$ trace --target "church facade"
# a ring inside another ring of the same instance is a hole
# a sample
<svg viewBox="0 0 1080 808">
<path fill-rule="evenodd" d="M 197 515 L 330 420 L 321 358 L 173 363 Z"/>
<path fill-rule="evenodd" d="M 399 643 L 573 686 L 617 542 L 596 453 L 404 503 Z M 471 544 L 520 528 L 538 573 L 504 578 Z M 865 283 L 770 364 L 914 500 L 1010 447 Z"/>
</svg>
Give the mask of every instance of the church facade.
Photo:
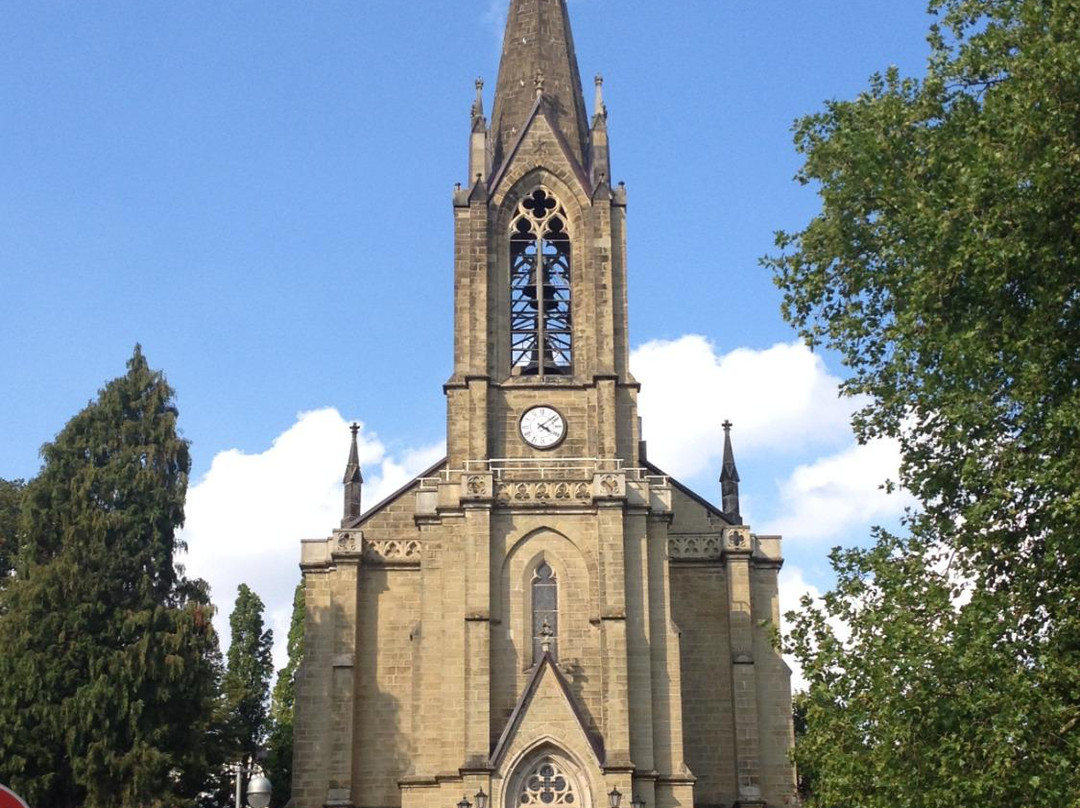
<svg viewBox="0 0 1080 808">
<path fill-rule="evenodd" d="M 470 134 L 469 181 L 454 192 L 454 370 L 446 384 L 447 457 L 397 493 L 363 514 L 355 440 L 345 477 L 345 517 L 329 538 L 303 542 L 301 564 L 306 590 L 305 656 L 297 678 L 293 804 L 301 808 L 516 808 L 533 805 L 567 808 L 723 808 L 795 804 L 789 673 L 770 638 L 778 620 L 779 538 L 755 535 L 739 515 L 738 478 L 728 438 L 721 477 L 723 505 L 717 508 L 648 462 L 640 435 L 636 382 L 628 368 L 626 191 L 610 182 L 607 117 L 598 77 L 592 118 L 587 113 L 565 0 L 511 0 L 490 124 L 478 81 Z"/>
</svg>

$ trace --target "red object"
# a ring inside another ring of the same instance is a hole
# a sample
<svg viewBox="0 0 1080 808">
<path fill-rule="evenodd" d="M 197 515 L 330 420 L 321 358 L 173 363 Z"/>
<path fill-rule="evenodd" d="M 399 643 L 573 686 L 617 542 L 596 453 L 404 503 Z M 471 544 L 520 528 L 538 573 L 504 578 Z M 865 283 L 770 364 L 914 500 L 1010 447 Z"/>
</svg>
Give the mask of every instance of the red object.
<svg viewBox="0 0 1080 808">
<path fill-rule="evenodd" d="M 15 793 L 2 785 L 0 785 L 0 808 L 29 808 L 29 806 Z"/>
</svg>

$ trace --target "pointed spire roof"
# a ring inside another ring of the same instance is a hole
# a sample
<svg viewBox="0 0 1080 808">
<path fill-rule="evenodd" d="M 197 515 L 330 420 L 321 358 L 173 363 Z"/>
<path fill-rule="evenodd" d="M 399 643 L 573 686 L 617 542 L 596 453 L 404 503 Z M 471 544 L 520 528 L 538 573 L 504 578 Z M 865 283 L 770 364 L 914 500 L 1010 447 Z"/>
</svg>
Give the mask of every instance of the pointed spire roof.
<svg viewBox="0 0 1080 808">
<path fill-rule="evenodd" d="M 343 482 L 347 484 L 350 483 L 363 483 L 363 479 L 358 456 L 358 450 L 357 435 L 359 430 L 359 426 L 356 422 L 349 427 L 352 434 L 350 451 Z"/>
<path fill-rule="evenodd" d="M 584 166 L 588 129 L 588 122 L 579 70 L 565 0 L 510 0 L 503 49 L 495 95 L 491 127 L 495 166 L 501 166 L 540 97 L 553 123 L 567 142 L 574 157 Z"/>
<path fill-rule="evenodd" d="M 723 456 L 723 464 L 720 478 L 720 482 L 733 482 L 738 483 L 740 480 L 734 458 L 730 432 L 733 425 L 728 419 L 722 425 L 725 434 L 725 438 Z"/>
<path fill-rule="evenodd" d="M 362 494 L 363 478 L 359 463 L 357 439 L 359 424 L 353 423 L 350 428 L 352 434 L 350 452 L 344 476 L 344 501 L 343 514 L 341 522 L 342 527 L 351 526 L 352 522 L 360 517 L 362 505 Z"/>
<path fill-rule="evenodd" d="M 740 479 L 735 463 L 730 433 L 733 425 L 728 419 L 722 424 L 725 434 L 725 438 L 722 469 L 719 480 L 721 484 L 722 506 L 725 517 L 734 524 L 742 524 L 740 509 L 739 488 Z"/>
</svg>

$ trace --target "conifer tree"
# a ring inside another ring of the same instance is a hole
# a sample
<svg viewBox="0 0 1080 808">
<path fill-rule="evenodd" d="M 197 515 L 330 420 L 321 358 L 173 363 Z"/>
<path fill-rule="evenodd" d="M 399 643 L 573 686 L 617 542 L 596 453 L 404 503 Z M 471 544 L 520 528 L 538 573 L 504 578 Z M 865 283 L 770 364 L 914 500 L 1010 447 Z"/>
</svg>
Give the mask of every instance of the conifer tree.
<svg viewBox="0 0 1080 808">
<path fill-rule="evenodd" d="M 187 442 L 177 435 L 174 395 L 161 372 L 151 370 L 137 345 L 123 376 L 111 382 L 43 448 L 42 473 L 25 487 L 19 526 L 18 574 L 0 594 L 0 777 L 37 808 L 167 806 L 184 804 L 202 789 L 210 765 L 202 743 L 220 680 L 220 659 L 206 584 L 184 579 L 174 563 L 190 465 Z"/>
<path fill-rule="evenodd" d="M 279 808 L 287 803 L 291 795 L 295 693 L 295 677 L 303 658 L 304 643 L 305 591 L 302 580 L 295 588 L 292 613 L 288 637 L 288 662 L 279 672 L 272 696 L 271 711 L 271 726 L 266 767 L 267 774 L 273 785 L 272 808 Z"/>
<path fill-rule="evenodd" d="M 241 584 L 230 620 L 231 642 L 227 656 L 227 667 L 224 680 L 224 691 L 237 754 L 246 765 L 254 762 L 267 736 L 269 683 L 273 672 L 272 651 L 273 640 L 272 631 L 264 628 L 263 614 L 264 603 L 246 584 Z"/>
</svg>

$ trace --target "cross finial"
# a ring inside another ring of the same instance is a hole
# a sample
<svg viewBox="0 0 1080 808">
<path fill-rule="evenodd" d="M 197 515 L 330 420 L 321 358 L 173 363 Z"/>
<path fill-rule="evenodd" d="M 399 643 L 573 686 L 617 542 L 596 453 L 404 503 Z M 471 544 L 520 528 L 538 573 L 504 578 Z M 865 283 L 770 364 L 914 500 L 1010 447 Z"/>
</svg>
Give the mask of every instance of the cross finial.
<svg viewBox="0 0 1080 808">
<path fill-rule="evenodd" d="M 724 429 L 725 433 L 729 433 L 733 425 L 729 420 L 725 420 L 722 425 L 723 429 Z"/>
<path fill-rule="evenodd" d="M 353 422 L 350 427 L 350 430 L 354 438 L 356 437 L 360 429 L 358 422 Z"/>
</svg>

